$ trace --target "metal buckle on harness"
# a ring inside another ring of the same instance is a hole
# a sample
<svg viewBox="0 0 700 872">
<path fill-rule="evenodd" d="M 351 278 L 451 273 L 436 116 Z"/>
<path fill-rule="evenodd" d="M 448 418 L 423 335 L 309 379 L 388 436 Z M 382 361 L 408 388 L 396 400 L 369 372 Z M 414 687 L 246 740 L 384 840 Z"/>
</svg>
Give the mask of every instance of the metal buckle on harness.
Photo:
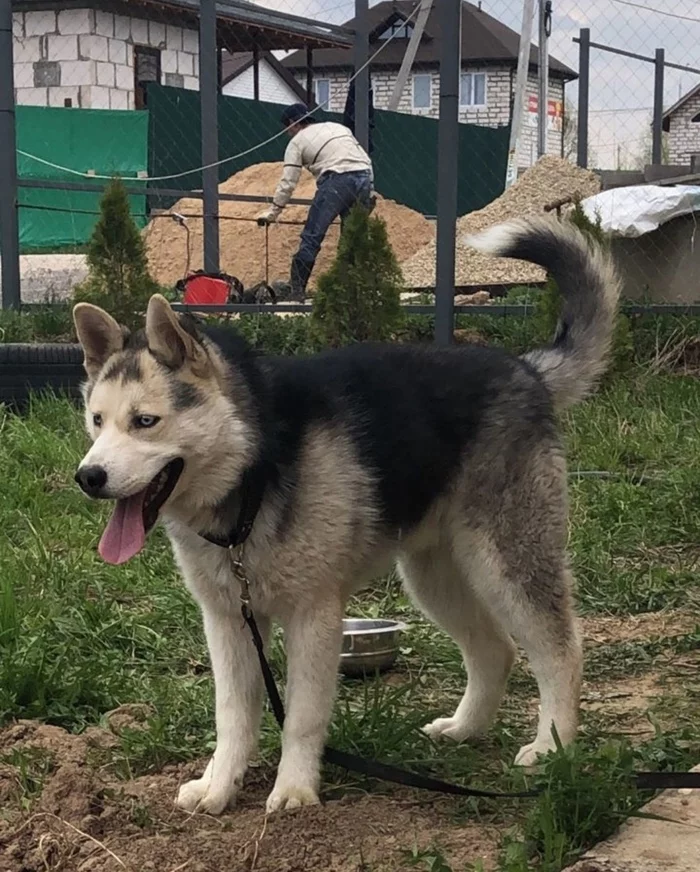
<svg viewBox="0 0 700 872">
<path fill-rule="evenodd" d="M 228 548 L 229 557 L 232 571 L 239 583 L 240 587 L 240 598 L 242 606 L 246 613 L 250 613 L 250 604 L 251 600 L 250 593 L 250 586 L 243 562 L 243 548 L 231 544 Z"/>
</svg>

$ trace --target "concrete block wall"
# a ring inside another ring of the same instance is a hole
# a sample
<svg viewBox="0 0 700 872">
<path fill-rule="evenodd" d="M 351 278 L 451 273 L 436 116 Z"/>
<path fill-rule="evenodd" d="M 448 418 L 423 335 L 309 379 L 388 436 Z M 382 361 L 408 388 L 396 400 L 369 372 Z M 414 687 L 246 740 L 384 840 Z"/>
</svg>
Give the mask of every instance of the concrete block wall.
<svg viewBox="0 0 700 872">
<path fill-rule="evenodd" d="M 691 155 L 700 152 L 700 122 L 691 120 L 700 113 L 700 91 L 691 97 L 671 115 L 669 124 L 668 143 L 668 164 L 690 164 Z"/>
<path fill-rule="evenodd" d="M 464 66 L 463 72 L 486 72 L 486 105 L 481 107 L 460 106 L 460 122 L 493 127 L 509 124 L 514 76 L 510 68 L 485 68 Z M 410 77 L 401 96 L 398 108 L 399 112 L 437 118 L 439 114 L 439 70 L 416 67 L 414 73 L 432 75 L 431 104 L 427 109 L 414 110 L 412 96 L 412 81 Z M 330 112 L 343 112 L 346 100 L 350 73 L 341 71 L 319 71 L 314 74 L 314 79 L 328 79 L 330 83 Z M 379 109 L 387 108 L 396 80 L 398 71 L 378 71 L 371 74 L 375 105 Z M 537 133 L 536 126 L 528 128 L 525 124 L 519 152 L 519 166 L 528 167 L 537 159 Z M 559 155 L 561 150 L 561 131 L 548 130 L 547 153 Z M 549 88 L 549 99 L 563 101 L 563 86 L 560 80 L 551 78 Z M 536 76 L 530 74 L 527 94 L 538 95 L 538 86 Z M 297 73 L 297 80 L 305 86 L 306 79 L 305 72 Z"/>
<path fill-rule="evenodd" d="M 15 95 L 18 105 L 63 106 L 68 99 L 74 107 L 106 109 L 134 109 L 135 103 L 134 46 L 146 46 L 160 51 L 161 84 L 198 90 L 198 30 L 168 25 L 161 22 L 89 9 L 68 10 L 13 12 L 13 36 Z"/>
</svg>

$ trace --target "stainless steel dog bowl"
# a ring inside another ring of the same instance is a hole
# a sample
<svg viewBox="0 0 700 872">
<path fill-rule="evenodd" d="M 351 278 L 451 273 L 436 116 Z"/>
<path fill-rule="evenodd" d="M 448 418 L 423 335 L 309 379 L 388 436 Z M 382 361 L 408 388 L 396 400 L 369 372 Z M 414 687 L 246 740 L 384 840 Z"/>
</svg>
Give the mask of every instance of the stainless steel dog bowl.
<svg viewBox="0 0 700 872">
<path fill-rule="evenodd" d="M 340 665 L 341 671 L 347 676 L 360 676 L 365 673 L 382 672 L 391 667 L 395 661 L 399 650 L 399 635 L 407 627 L 402 623 L 394 620 L 378 619 L 348 618 L 343 620 L 343 642 Z"/>
</svg>

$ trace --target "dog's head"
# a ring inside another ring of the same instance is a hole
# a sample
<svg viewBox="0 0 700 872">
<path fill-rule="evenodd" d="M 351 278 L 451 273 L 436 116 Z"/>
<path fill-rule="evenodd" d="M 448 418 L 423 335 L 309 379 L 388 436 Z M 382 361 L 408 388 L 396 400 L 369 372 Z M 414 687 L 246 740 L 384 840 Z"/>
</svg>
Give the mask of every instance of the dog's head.
<svg viewBox="0 0 700 872">
<path fill-rule="evenodd" d="M 84 351 L 84 364 L 88 378 L 84 391 L 86 427 L 94 443 L 78 467 L 75 480 L 89 497 L 116 500 L 116 508 L 98 546 L 101 556 L 109 563 L 124 563 L 139 552 L 161 513 L 174 510 L 194 520 L 200 508 L 216 505 L 226 494 L 249 461 L 253 432 L 245 385 L 231 383 L 233 377 L 214 345 L 205 339 L 190 319 L 176 315 L 165 298 L 157 294 L 149 300 L 145 330 L 132 336 L 105 311 L 87 303 L 76 304 L 73 314 L 78 337 Z"/>
</svg>

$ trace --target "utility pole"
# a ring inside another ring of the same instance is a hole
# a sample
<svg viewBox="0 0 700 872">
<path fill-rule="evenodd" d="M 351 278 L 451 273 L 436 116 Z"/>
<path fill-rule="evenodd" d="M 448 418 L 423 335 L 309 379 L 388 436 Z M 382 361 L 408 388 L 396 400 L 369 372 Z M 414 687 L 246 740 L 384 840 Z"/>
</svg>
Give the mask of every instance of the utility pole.
<svg viewBox="0 0 700 872">
<path fill-rule="evenodd" d="M 551 33 L 551 17 L 552 5 L 551 0 L 539 0 L 539 21 L 538 62 L 539 85 L 538 94 L 538 158 L 546 154 L 547 144 L 549 77 L 549 65 L 548 40 Z"/>
<path fill-rule="evenodd" d="M 516 77 L 511 116 L 511 124 L 507 171 L 506 176 L 506 189 L 517 180 L 517 163 L 527 86 L 534 8 L 534 0 L 524 0 Z"/>
</svg>

